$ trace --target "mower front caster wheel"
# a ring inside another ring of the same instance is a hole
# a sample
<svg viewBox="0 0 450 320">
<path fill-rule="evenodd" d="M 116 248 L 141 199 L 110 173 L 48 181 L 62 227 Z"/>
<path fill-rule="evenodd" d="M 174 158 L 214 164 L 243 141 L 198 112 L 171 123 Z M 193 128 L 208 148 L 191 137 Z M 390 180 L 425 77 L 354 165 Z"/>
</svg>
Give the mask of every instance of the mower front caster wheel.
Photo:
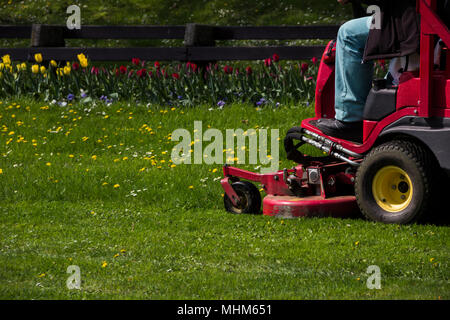
<svg viewBox="0 0 450 320">
<path fill-rule="evenodd" d="M 245 181 L 239 181 L 232 184 L 232 188 L 234 189 L 236 193 L 239 197 L 238 205 L 234 206 L 227 194 L 224 195 L 224 205 L 226 210 L 232 213 L 239 214 L 247 213 L 252 214 L 259 214 L 261 206 L 261 196 L 259 191 L 256 186 L 249 182 Z"/>
</svg>

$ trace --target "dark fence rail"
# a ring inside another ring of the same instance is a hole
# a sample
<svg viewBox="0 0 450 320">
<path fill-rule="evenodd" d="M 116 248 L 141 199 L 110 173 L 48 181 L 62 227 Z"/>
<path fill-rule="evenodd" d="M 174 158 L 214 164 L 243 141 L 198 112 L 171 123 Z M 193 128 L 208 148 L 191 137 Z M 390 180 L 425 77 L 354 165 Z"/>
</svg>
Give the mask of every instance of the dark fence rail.
<svg viewBox="0 0 450 320">
<path fill-rule="evenodd" d="M 188 24 L 184 26 L 83 26 L 78 30 L 70 30 L 63 26 L 35 24 L 31 26 L 18 26 L 0 25 L 0 38 L 17 39 L 31 39 L 31 46 L 27 48 L 0 48 L 0 55 L 9 54 L 13 60 L 27 60 L 32 61 L 35 53 L 42 53 L 45 59 L 62 60 L 76 60 L 76 55 L 82 52 L 94 61 L 126 61 L 135 57 L 145 60 L 180 61 L 254 60 L 266 59 L 276 53 L 284 60 L 298 60 L 321 56 L 325 46 L 230 46 L 216 47 L 216 40 L 277 40 L 332 39 L 336 37 L 339 26 L 335 25 L 315 26 L 248 26 L 244 27 L 236 26 L 214 26 L 195 24 Z M 65 47 L 65 39 L 183 39 L 185 47 L 139 47 L 117 48 L 85 48 Z"/>
</svg>

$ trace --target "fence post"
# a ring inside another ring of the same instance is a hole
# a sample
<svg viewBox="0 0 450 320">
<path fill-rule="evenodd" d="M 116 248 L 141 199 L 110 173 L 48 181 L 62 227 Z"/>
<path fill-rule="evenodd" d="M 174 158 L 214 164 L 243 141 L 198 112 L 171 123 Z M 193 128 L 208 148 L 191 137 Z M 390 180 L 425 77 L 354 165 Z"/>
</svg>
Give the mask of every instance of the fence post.
<svg viewBox="0 0 450 320">
<path fill-rule="evenodd" d="M 185 30 L 184 44 L 187 48 L 186 52 L 187 54 L 187 60 L 190 60 L 190 51 L 189 47 L 205 46 L 210 47 L 214 47 L 215 43 L 214 26 L 205 25 L 194 23 L 187 23 Z M 212 63 L 215 61 L 191 61 L 196 63 L 199 68 L 204 72 L 206 70 L 206 66 L 210 63 Z"/>
<path fill-rule="evenodd" d="M 47 25 L 41 24 L 33 24 L 31 30 L 31 47 L 65 47 L 64 34 L 64 27 L 60 26 Z"/>
</svg>

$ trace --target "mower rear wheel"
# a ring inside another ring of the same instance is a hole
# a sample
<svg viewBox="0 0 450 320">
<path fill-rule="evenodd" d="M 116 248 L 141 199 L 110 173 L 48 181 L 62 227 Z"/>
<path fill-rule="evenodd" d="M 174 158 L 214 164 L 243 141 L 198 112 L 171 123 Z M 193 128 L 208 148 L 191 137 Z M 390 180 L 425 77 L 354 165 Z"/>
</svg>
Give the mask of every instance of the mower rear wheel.
<svg viewBox="0 0 450 320">
<path fill-rule="evenodd" d="M 367 219 L 389 223 L 405 224 L 417 221 L 427 209 L 430 202 L 432 182 L 431 184 L 433 162 L 426 150 L 422 147 L 410 141 L 395 140 L 381 145 L 373 149 L 366 157 L 357 171 L 355 183 L 355 193 L 358 205 Z"/>
<path fill-rule="evenodd" d="M 232 188 L 234 189 L 236 193 L 239 197 L 239 202 L 237 206 L 234 206 L 227 194 L 224 195 L 224 205 L 226 210 L 232 213 L 239 214 L 247 213 L 256 214 L 260 214 L 261 202 L 261 196 L 259 191 L 254 184 L 247 181 L 239 181 L 232 184 Z"/>
</svg>

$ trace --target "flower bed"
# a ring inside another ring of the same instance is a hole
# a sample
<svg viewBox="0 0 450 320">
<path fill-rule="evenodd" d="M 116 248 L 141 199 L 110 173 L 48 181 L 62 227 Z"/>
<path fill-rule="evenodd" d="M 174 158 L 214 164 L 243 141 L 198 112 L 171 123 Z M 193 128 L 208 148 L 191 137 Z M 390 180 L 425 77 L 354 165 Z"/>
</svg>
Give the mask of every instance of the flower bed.
<svg viewBox="0 0 450 320">
<path fill-rule="evenodd" d="M 153 62 L 143 61 L 137 58 L 125 65 L 92 64 L 84 54 L 78 54 L 78 61 L 61 64 L 52 60 L 46 62 L 41 54 L 35 54 L 35 63 L 13 62 L 8 54 L 3 56 L 0 65 L 0 97 L 30 96 L 48 101 L 54 100 L 63 103 L 74 101 L 89 102 L 95 100 L 100 100 L 108 104 L 116 100 L 131 100 L 162 105 L 178 105 L 191 106 L 199 104 L 210 104 L 220 107 L 235 102 L 250 102 L 256 105 L 277 105 L 281 103 L 310 101 L 314 98 L 315 81 L 318 68 L 317 59 L 307 62 L 281 62 L 276 54 L 262 62 L 253 62 L 246 66 L 241 63 L 227 64 L 211 63 L 200 66 L 192 62 L 163 64 L 157 61 Z"/>
</svg>

